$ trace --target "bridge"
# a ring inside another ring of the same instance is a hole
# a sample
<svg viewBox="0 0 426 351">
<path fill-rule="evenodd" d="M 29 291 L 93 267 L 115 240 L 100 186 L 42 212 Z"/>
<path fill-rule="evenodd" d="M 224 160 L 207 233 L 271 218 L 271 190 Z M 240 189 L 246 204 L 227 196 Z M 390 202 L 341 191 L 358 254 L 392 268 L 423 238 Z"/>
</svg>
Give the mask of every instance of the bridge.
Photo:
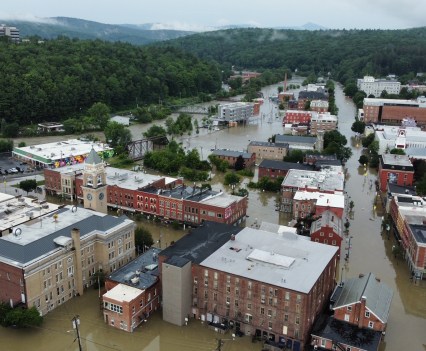
<svg viewBox="0 0 426 351">
<path fill-rule="evenodd" d="M 169 142 L 166 136 L 160 136 L 156 137 L 148 138 L 130 142 L 127 146 L 128 152 L 128 157 L 134 161 L 143 159 L 147 152 L 149 152 L 160 149 L 164 148 Z"/>
</svg>

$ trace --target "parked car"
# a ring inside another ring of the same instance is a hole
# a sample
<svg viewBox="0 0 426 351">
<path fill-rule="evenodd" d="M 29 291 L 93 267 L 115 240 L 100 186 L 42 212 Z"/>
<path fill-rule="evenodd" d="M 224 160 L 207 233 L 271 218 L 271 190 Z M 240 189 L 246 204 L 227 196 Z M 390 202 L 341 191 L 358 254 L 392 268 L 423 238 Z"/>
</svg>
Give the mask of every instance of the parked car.
<svg viewBox="0 0 426 351">
<path fill-rule="evenodd" d="M 13 174 L 18 173 L 20 172 L 15 168 L 10 168 L 8 171 L 8 172 Z"/>
</svg>

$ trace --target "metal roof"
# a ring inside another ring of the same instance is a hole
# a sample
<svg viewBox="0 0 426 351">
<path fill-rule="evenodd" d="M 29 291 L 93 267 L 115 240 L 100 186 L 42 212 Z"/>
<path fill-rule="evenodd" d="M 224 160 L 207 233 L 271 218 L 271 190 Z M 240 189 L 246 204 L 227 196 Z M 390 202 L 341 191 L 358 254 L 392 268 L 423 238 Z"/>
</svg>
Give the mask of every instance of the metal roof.
<svg viewBox="0 0 426 351">
<path fill-rule="evenodd" d="M 94 149 L 93 146 L 92 148 L 89 153 L 89 154 L 85 160 L 85 164 L 90 164 L 94 165 L 103 163 L 102 162 L 102 160 L 100 157 Z"/>
<path fill-rule="evenodd" d="M 366 307 L 384 323 L 387 323 L 393 292 L 388 286 L 375 277 L 374 273 L 370 273 L 366 275 L 361 275 L 357 278 L 348 279 L 341 287 L 341 285 L 337 286 L 330 300 L 336 300 L 332 308 L 335 310 L 341 307 L 355 304 L 361 301 L 362 296 L 366 298 Z"/>
<path fill-rule="evenodd" d="M 291 145 L 292 143 L 305 144 L 315 144 L 315 143 L 317 139 L 316 137 L 303 136 L 283 135 L 276 135 L 275 139 L 275 143 L 277 144 L 281 144 L 286 143 Z"/>
<path fill-rule="evenodd" d="M 222 149 L 216 149 L 214 150 L 213 150 L 212 154 L 220 156 L 230 157 L 234 157 L 236 158 L 240 156 L 240 155 L 245 159 L 249 159 L 252 157 L 252 153 L 248 153 L 243 151 L 237 151 Z"/>
<path fill-rule="evenodd" d="M 247 227 L 235 236 L 235 240 L 228 240 L 219 248 L 200 263 L 201 266 L 243 277 L 252 280 L 304 293 L 309 293 L 326 267 L 335 256 L 339 248 L 332 246 L 309 241 L 293 233 L 279 234 Z"/>
<path fill-rule="evenodd" d="M 297 169 L 302 170 L 312 170 L 313 168 L 314 167 L 305 164 L 299 163 L 286 162 L 282 161 L 269 160 L 265 159 L 259 164 L 259 168 L 267 168 L 281 170 Z"/>
</svg>

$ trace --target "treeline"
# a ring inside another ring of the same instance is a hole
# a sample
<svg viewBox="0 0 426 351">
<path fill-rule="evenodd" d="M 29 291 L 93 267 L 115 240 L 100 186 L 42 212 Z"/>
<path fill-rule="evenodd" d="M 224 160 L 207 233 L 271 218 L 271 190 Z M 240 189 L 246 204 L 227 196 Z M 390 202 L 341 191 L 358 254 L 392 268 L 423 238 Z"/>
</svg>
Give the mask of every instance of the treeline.
<svg viewBox="0 0 426 351">
<path fill-rule="evenodd" d="M 0 60 L 2 67 L 0 78 L 0 119 L 5 119 L 7 123 L 18 122 L 22 124 L 38 123 L 44 121 L 59 121 L 72 116 L 82 116 L 88 108 L 96 102 L 103 102 L 113 110 L 153 103 L 161 103 L 171 97 L 187 97 L 217 92 L 220 88 L 221 72 L 216 64 L 208 63 L 177 48 L 139 47 L 124 43 L 111 43 L 98 40 L 86 41 L 62 37 L 55 40 L 46 41 L 42 44 L 30 43 L 18 45 L 0 42 Z"/>
<path fill-rule="evenodd" d="M 246 69 L 273 69 L 285 67 L 304 75 L 314 72 L 318 75 L 326 75 L 331 72 L 333 78 L 343 83 L 347 80 L 368 75 L 383 76 L 390 73 L 401 75 L 411 72 L 424 72 L 426 68 L 426 27 L 404 30 L 333 30 L 311 31 L 282 30 L 254 28 L 246 29 L 234 29 L 202 33 L 157 44 L 161 46 L 175 46 L 194 54 L 203 59 L 214 60 L 227 67 L 234 65 Z"/>
</svg>

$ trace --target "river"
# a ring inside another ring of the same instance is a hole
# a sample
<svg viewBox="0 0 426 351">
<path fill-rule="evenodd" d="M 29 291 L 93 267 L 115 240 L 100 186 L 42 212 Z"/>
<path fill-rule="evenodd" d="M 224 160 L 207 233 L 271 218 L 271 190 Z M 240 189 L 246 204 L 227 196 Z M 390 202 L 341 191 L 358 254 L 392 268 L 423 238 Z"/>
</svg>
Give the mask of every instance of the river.
<svg viewBox="0 0 426 351">
<path fill-rule="evenodd" d="M 404 350 L 417 351 L 426 350 L 426 282 L 415 285 L 411 282 L 408 267 L 403 259 L 395 259 L 392 254 L 392 247 L 395 243 L 392 235 L 388 238 L 380 232 L 382 212 L 379 206 L 373 211 L 376 195 L 369 187 L 370 180 L 374 183 L 377 174 L 369 169 L 366 177 L 363 168 L 359 167 L 358 160 L 362 150 L 354 138 L 350 128 L 355 116 L 355 107 L 351 100 L 344 97 L 341 86 L 336 85 L 336 102 L 339 109 L 339 130 L 347 137 L 353 152 L 352 158 L 347 162 L 348 174 L 346 185 L 347 198 L 355 202 L 354 213 L 350 226 L 351 246 L 349 264 L 343 267 L 343 278 L 357 277 L 359 273 L 372 272 L 393 289 L 394 293 L 385 340 L 379 351 L 397 351 Z M 209 330 L 198 321 L 191 320 L 187 327 L 176 327 L 161 320 L 161 315 L 158 311 L 149 321 L 130 334 L 108 327 L 104 324 L 97 300 L 98 295 L 97 291 L 90 290 L 82 296 L 74 299 L 56 309 L 46 317 L 41 328 L 28 330 L 0 329 L 1 350 L 42 350 L 46 351 L 67 350 L 78 350 L 71 324 L 71 318 L 76 314 L 80 315 L 84 350 L 113 350 L 164 351 L 173 349 L 177 351 L 196 350 L 215 350 L 219 335 Z M 208 156 L 210 150 L 216 147 L 237 150 L 245 150 L 250 140 L 266 141 L 271 135 L 282 132 L 281 118 L 269 117 L 273 107 L 266 98 L 261 112 L 266 115 L 255 124 L 215 131 L 200 128 L 200 133 L 176 139 L 187 149 L 197 148 L 204 159 Z M 279 199 L 279 195 L 250 190 L 247 226 L 262 220 L 286 225 L 289 219 L 275 209 Z M 182 236 L 183 232 L 164 225 L 160 226 L 144 222 L 139 225 L 147 226 L 158 245 L 165 247 Z M 224 341 L 223 351 L 252 350 L 261 350 L 261 343 L 253 344 L 250 338 L 244 337 Z M 131 125 L 132 139 L 140 139 L 149 125 Z M 212 182 L 213 188 L 228 190 L 222 184 L 222 175 L 214 175 Z M 263 88 L 264 97 L 277 94 L 277 85 Z M 28 146 L 36 141 L 25 140 Z M 201 121 L 202 115 L 194 116 Z M 300 79 L 291 83 L 300 83 Z M 37 139 L 39 143 L 46 140 Z M 230 339 L 228 334 L 223 338 Z"/>
</svg>

